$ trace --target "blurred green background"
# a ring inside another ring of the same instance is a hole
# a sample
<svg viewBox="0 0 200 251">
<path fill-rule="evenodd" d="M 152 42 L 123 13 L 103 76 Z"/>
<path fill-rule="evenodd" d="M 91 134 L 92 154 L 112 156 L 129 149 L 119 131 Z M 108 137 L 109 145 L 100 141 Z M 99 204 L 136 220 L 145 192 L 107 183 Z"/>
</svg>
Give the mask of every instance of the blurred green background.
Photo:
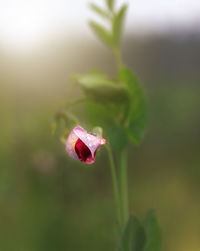
<svg viewBox="0 0 200 251">
<path fill-rule="evenodd" d="M 105 150 L 99 152 L 96 163 L 90 167 L 70 159 L 65 152 L 65 148 L 58 139 L 51 134 L 52 117 L 57 109 L 64 101 L 81 97 L 80 91 L 70 83 L 70 76 L 74 73 L 85 73 L 92 69 L 98 69 L 112 75 L 115 71 L 112 55 L 100 42 L 78 35 L 65 36 L 64 31 L 62 36 L 58 36 L 46 41 L 36 49 L 28 52 L 19 51 L 14 53 L 0 46 L 0 250 L 9 251 L 53 251 L 80 250 L 111 251 L 116 247 L 115 215 L 110 173 Z M 156 208 L 163 235 L 163 251 L 200 251 L 200 201 L 199 197 L 200 191 L 200 86 L 200 32 L 190 29 L 186 31 L 145 34 L 139 35 L 130 31 L 126 32 L 123 47 L 124 62 L 138 75 L 146 89 L 149 107 L 149 129 L 142 145 L 138 148 L 129 145 L 129 187 L 130 209 L 140 217 L 150 208 Z"/>
</svg>

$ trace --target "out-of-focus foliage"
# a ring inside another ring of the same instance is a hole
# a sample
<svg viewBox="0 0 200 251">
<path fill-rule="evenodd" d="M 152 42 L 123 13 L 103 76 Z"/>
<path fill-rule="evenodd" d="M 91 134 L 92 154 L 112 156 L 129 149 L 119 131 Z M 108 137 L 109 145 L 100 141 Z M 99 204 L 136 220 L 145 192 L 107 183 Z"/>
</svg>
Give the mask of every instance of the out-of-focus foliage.
<svg viewBox="0 0 200 251">
<path fill-rule="evenodd" d="M 140 144 L 146 130 L 147 120 L 146 102 L 144 92 L 137 79 L 129 69 L 124 67 L 119 72 L 117 81 L 111 80 L 102 73 L 93 73 L 81 76 L 80 77 L 76 76 L 76 80 L 80 85 L 84 91 L 85 95 L 90 99 L 86 102 L 90 105 L 87 106 L 92 126 L 99 126 L 103 127 L 107 136 L 114 147 L 119 149 L 127 142 L 128 138 L 135 144 Z"/>
<path fill-rule="evenodd" d="M 127 8 L 126 4 L 122 5 L 119 10 L 115 10 L 114 1 L 107 1 L 107 9 L 103 9 L 97 5 L 92 3 L 90 5 L 91 9 L 109 22 L 111 26 L 111 31 L 106 30 L 106 28 L 93 21 L 90 21 L 90 25 L 97 34 L 111 49 L 119 62 L 118 72 L 116 77 L 111 78 L 100 72 L 94 71 L 84 75 L 74 75 L 73 78 L 74 83 L 78 84 L 84 92 L 89 118 L 92 126 L 100 126 L 104 129 L 105 135 L 113 147 L 119 150 L 122 149 L 129 140 L 136 145 L 140 144 L 146 130 L 147 120 L 146 102 L 144 92 L 142 87 L 130 69 L 121 65 L 122 63 L 120 57 L 121 52 L 120 47 L 121 38 L 125 16 Z"/>
<path fill-rule="evenodd" d="M 127 140 L 126 133 L 122 126 L 120 122 L 123 111 L 126 107 L 122 107 L 119 103 L 118 105 L 114 104 L 105 104 L 105 105 L 91 101 L 87 101 L 87 109 L 89 117 L 89 121 L 90 121 L 92 126 L 101 126 L 104 130 L 104 132 L 110 143 L 115 149 L 120 149 L 126 144 Z"/>
<path fill-rule="evenodd" d="M 102 17 L 106 19 L 109 19 L 110 17 L 109 13 L 107 13 L 109 12 L 103 9 L 97 5 L 93 3 L 91 3 L 90 6 L 91 9 Z"/>
<path fill-rule="evenodd" d="M 129 68 L 122 67 L 123 63 L 121 55 L 120 47 L 122 28 L 127 6 L 123 5 L 120 10 L 115 11 L 113 2 L 107 1 L 108 8 L 110 12 L 105 11 L 96 5 L 91 4 L 91 9 L 110 22 L 111 29 L 108 29 L 94 21 L 90 21 L 90 26 L 100 39 L 111 49 L 115 56 L 117 66 L 119 71 L 117 79 L 121 85 L 118 91 L 115 86 L 119 87 L 115 81 L 111 81 L 108 77 L 100 73 L 93 73 L 76 77 L 76 81 L 84 91 L 87 101 L 88 109 L 91 121 L 94 126 L 102 126 L 105 131 L 107 139 L 111 142 L 112 146 L 117 146 L 118 150 L 121 150 L 129 140 L 133 143 L 137 145 L 140 143 L 146 130 L 147 119 L 145 95 L 143 90 L 137 79 Z M 119 250 L 126 251 L 143 250 L 144 247 L 146 251 L 160 251 L 161 247 L 161 236 L 159 227 L 154 213 L 152 211 L 146 214 L 144 221 L 144 226 L 140 225 L 140 221 L 135 218 L 130 218 L 121 239 Z M 121 91 L 123 95 L 119 95 Z"/>
<path fill-rule="evenodd" d="M 114 17 L 113 22 L 112 30 L 113 36 L 114 46 L 117 47 L 120 45 L 122 34 L 123 29 L 123 25 L 127 9 L 127 5 L 125 3 L 116 14 Z"/>
<path fill-rule="evenodd" d="M 94 21 L 90 21 L 89 24 L 90 26 L 101 40 L 109 47 L 112 48 L 114 44 L 112 35 L 110 31 L 109 31 L 101 25 L 97 23 Z"/>
<path fill-rule="evenodd" d="M 106 0 L 107 5 L 110 10 L 113 11 L 115 0 Z"/>
<path fill-rule="evenodd" d="M 146 130 L 147 122 L 147 115 L 146 98 L 144 94 L 144 91 L 141 85 L 137 79 L 131 71 L 127 68 L 122 68 L 119 73 L 118 76 L 119 81 L 123 83 L 127 86 L 129 97 L 128 103 L 129 103 L 125 112 L 126 113 L 125 120 L 125 125 L 127 132 L 127 134 L 129 138 L 133 143 L 138 144 L 140 143 L 143 137 Z"/>
<path fill-rule="evenodd" d="M 112 80 L 110 79 L 102 73 L 91 73 L 87 75 L 80 76 L 76 76 L 75 79 L 80 85 L 88 99 L 88 109 L 90 120 L 93 126 L 99 126 L 103 127 L 107 136 L 114 147 L 120 149 L 127 142 L 128 138 L 135 144 L 139 144 L 146 130 L 147 118 L 146 104 L 144 92 L 137 79 L 129 69 L 124 67 L 120 70 L 116 80 Z"/>
<path fill-rule="evenodd" d="M 108 165 L 104 151 L 99 152 L 97 163 L 92 167 L 85 168 L 67 158 L 63 145 L 51 136 L 50 117 L 66 96 L 68 100 L 82 98 L 82 94 L 77 91 L 77 86 L 68 84 L 71 72 L 88 72 L 91 66 L 102 69 L 111 75 L 115 72 L 111 64 L 112 60 L 104 48 L 82 37 L 71 42 L 61 41 L 57 47 L 53 42 L 49 46 L 49 51 L 46 47 L 28 56 L 0 57 L 0 83 L 1 87 L 0 96 L 0 187 L 0 250 L 7 251 L 19 250 L 28 251 L 89 250 L 102 251 L 115 250 L 117 238 L 114 230 L 115 222 Z M 125 59 L 131 69 L 135 70 L 147 90 L 150 114 L 149 119 L 150 127 L 146 138 L 140 148 L 129 146 L 129 170 L 130 208 L 135 210 L 140 220 L 148 208 L 152 207 L 156 208 L 163 233 L 163 251 L 195 251 L 200 250 L 200 240 L 199 219 L 200 203 L 199 199 L 200 187 L 200 161 L 199 154 L 200 150 L 199 131 L 200 119 L 199 112 L 200 102 L 199 95 L 200 91 L 199 82 L 199 54 L 200 47 L 199 34 L 170 34 L 140 37 L 129 34 L 125 40 L 124 53 Z M 82 103 L 76 106 L 76 111 L 83 121 L 86 117 Z M 87 60 L 79 60 L 83 55 L 87 55 Z"/>
</svg>

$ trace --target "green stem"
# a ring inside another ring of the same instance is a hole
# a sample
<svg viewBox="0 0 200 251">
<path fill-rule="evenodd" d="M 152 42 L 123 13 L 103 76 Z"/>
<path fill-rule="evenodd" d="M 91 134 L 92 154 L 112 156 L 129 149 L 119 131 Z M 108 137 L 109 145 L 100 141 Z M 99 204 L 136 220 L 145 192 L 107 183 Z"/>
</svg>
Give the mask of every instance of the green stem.
<svg viewBox="0 0 200 251">
<path fill-rule="evenodd" d="M 128 219 L 129 213 L 128 196 L 128 187 L 127 170 L 127 150 L 128 149 L 124 148 L 120 151 L 119 156 L 119 167 L 120 187 L 120 199 L 122 214 L 122 224 L 124 227 Z"/>
<path fill-rule="evenodd" d="M 120 230 L 121 230 L 122 224 L 121 211 L 120 202 L 119 189 L 118 182 L 117 178 L 115 165 L 113 155 L 111 149 L 109 145 L 107 145 L 106 149 L 107 149 L 109 161 L 111 170 L 111 174 L 113 186 L 114 197 L 116 208 L 118 221 Z"/>
</svg>

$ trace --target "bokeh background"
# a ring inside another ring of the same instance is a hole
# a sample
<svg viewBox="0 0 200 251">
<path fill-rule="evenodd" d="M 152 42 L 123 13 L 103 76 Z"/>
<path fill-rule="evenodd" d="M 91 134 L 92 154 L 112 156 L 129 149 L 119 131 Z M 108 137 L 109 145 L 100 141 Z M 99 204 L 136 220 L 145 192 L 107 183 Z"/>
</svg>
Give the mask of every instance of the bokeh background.
<svg viewBox="0 0 200 251">
<path fill-rule="evenodd" d="M 0 0 L 0 7 L 0 250 L 9 251 L 54 251 L 83 250 L 107 251 L 114 250 L 116 241 L 115 218 L 112 189 L 106 153 L 102 149 L 97 158 L 97 162 L 89 167 L 69 159 L 65 152 L 64 147 L 56 137 L 52 136 L 51 129 L 52 118 L 58 107 L 66 100 L 78 98 L 82 94 L 70 81 L 70 76 L 74 73 L 85 73 L 92 69 L 99 69 L 111 75 L 116 73 L 112 55 L 94 36 L 87 25 L 87 20 L 94 16 L 88 9 L 88 1 L 84 0 L 69 1 L 65 0 L 10 0 L 6 1 Z M 140 148 L 129 146 L 129 186 L 130 208 L 141 218 L 149 208 L 156 208 L 163 235 L 163 251 L 200 251 L 200 111 L 200 2 L 196 0 L 171 0 L 167 1 L 155 0 L 130 0 L 123 42 L 123 56 L 126 63 L 139 77 L 146 89 L 149 107 L 149 130 Z M 116 1 L 118 5 L 125 1 Z M 103 4 L 103 0 L 99 0 L 98 3 Z"/>
</svg>

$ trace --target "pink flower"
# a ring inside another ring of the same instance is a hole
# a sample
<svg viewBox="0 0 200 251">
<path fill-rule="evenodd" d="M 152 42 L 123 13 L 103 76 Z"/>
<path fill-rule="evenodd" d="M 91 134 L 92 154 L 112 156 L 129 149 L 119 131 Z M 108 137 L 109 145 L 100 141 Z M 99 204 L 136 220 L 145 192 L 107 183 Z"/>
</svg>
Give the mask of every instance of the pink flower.
<svg viewBox="0 0 200 251">
<path fill-rule="evenodd" d="M 66 145 L 66 151 L 69 155 L 71 157 L 74 159 L 79 160 L 88 164 L 91 164 L 95 162 L 95 158 L 97 149 L 102 145 L 106 143 L 106 140 L 88 133 L 82 127 L 78 126 L 76 126 L 71 132 L 67 140 Z"/>
</svg>

